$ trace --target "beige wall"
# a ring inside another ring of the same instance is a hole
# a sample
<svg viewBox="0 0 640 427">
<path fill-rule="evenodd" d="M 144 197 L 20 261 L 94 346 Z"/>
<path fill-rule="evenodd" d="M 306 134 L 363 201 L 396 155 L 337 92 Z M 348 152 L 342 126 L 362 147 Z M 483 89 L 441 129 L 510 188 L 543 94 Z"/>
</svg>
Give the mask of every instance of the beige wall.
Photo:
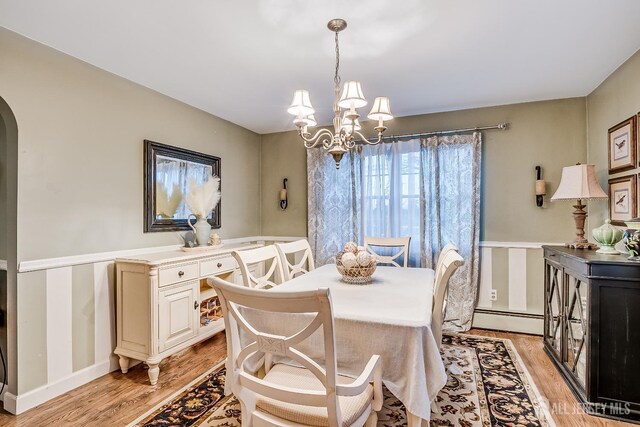
<svg viewBox="0 0 640 427">
<path fill-rule="evenodd" d="M 608 192 L 608 150 L 607 145 L 608 129 L 620 122 L 640 112 L 640 50 L 615 71 L 587 97 L 588 149 L 588 162 L 596 165 L 596 169 L 601 186 Z M 608 204 L 604 202 L 592 202 L 589 211 L 589 221 L 588 230 L 600 226 L 608 216 Z M 640 168 L 612 175 L 612 177 L 616 177 L 640 173 Z"/>
<path fill-rule="evenodd" d="M 10 193 L 12 233 L 17 227 L 17 242 L 11 234 L 8 280 L 10 360 L 10 393 L 21 394 L 47 384 L 47 318 L 43 303 L 48 292 L 42 279 L 43 271 L 16 274 L 15 267 L 21 261 L 181 243 L 180 233 L 143 233 L 143 139 L 149 139 L 219 156 L 222 160 L 223 201 L 221 234 L 223 238 L 258 235 L 260 231 L 260 135 L 92 66 L 4 29 L 0 28 L 0 102 L 4 99 L 15 117 L 20 134 L 19 143 L 9 145 L 13 169 L 17 163 L 19 189 L 17 203 Z M 93 311 L 93 270 L 83 270 L 81 266 L 74 269 L 72 301 L 74 350 L 73 369 L 81 369 L 94 362 L 93 343 L 90 338 L 95 315 Z M 0 331 L 0 344 L 5 332 Z"/>
<path fill-rule="evenodd" d="M 573 237 L 573 222 L 569 204 L 560 202 L 551 204 L 547 198 L 544 209 L 536 207 L 533 192 L 536 165 L 542 165 L 544 177 L 548 182 L 548 191 L 551 195 L 558 184 L 562 167 L 586 160 L 586 115 L 584 98 L 566 99 L 510 105 L 399 118 L 389 123 L 388 134 L 403 134 L 486 125 L 509 121 L 511 127 L 506 131 L 488 131 L 484 133 L 483 174 L 482 240 L 521 242 L 562 242 Z M 266 235 L 306 235 L 307 205 L 306 188 L 306 156 L 304 147 L 294 132 L 263 135 L 262 172 L 261 176 L 262 198 L 262 233 Z M 285 211 L 278 209 L 277 194 L 284 177 L 289 177 L 290 195 L 290 208 Z"/>
<path fill-rule="evenodd" d="M 260 136 L 243 128 L 123 79 L 6 30 L 0 28 L 0 93 L 15 114 L 20 132 L 19 150 L 18 257 L 20 261 L 115 250 L 166 245 L 181 242 L 178 233 L 143 233 L 143 139 L 149 139 L 219 156 L 222 160 L 223 202 L 221 236 L 228 237 L 259 234 L 259 202 Z"/>
</svg>

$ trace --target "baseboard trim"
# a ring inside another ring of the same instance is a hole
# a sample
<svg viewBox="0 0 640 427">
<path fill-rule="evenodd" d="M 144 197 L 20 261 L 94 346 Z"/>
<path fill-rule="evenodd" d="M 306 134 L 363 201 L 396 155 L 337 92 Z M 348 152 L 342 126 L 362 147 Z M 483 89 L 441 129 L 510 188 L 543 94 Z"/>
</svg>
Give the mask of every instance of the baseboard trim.
<svg viewBox="0 0 640 427">
<path fill-rule="evenodd" d="M 133 249 L 96 253 L 44 259 L 21 261 L 18 266 L 18 272 L 21 273 L 44 270 L 55 268 L 67 267 L 77 265 L 90 264 L 143 254 L 179 250 L 182 245 L 179 244 L 165 246 Z M 305 238 L 306 237 L 276 236 L 251 236 L 247 237 L 224 239 L 224 243 L 235 244 L 254 242 L 266 242 L 275 241 L 284 242 L 293 241 Z"/>
<path fill-rule="evenodd" d="M 12 414 L 17 415 L 37 406 L 47 401 L 109 373 L 118 369 L 118 363 L 116 357 L 112 357 L 108 359 L 78 371 L 54 383 L 47 384 L 22 394 L 17 395 L 7 392 L 4 395 L 3 407 L 8 412 Z"/>
<path fill-rule="evenodd" d="M 508 312 L 496 310 L 476 309 L 474 313 L 473 326 L 475 328 L 522 333 L 541 336 L 543 333 L 544 322 L 543 315 L 531 313 Z"/>
</svg>

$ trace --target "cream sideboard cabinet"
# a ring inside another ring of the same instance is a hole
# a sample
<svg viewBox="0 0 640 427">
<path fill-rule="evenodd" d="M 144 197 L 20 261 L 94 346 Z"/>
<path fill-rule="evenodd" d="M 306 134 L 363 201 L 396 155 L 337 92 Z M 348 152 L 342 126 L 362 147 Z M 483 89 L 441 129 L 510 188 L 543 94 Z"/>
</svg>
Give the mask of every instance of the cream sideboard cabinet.
<svg viewBox="0 0 640 427">
<path fill-rule="evenodd" d="M 131 359 L 145 362 L 149 366 L 148 374 L 151 384 L 155 385 L 158 379 L 160 362 L 165 358 L 223 330 L 224 322 L 215 290 L 208 285 L 206 278 L 216 276 L 242 285 L 242 277 L 235 260 L 231 255 L 232 251 L 260 247 L 260 244 L 225 245 L 218 250 L 195 252 L 178 251 L 146 254 L 131 258 L 116 259 L 116 295 L 117 345 L 115 352 L 119 357 L 120 368 L 124 374 L 128 371 Z M 252 267 L 258 275 L 264 266 L 257 264 Z"/>
</svg>

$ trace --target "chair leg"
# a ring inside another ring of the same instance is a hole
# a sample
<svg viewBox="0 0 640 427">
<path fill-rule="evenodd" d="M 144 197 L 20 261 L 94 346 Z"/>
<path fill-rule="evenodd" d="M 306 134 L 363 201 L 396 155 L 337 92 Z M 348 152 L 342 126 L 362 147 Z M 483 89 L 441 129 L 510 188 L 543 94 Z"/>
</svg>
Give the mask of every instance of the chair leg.
<svg viewBox="0 0 640 427">
<path fill-rule="evenodd" d="M 377 415 L 378 414 L 374 411 L 372 411 L 369 417 L 365 423 L 365 427 L 376 427 L 378 418 Z"/>
<path fill-rule="evenodd" d="M 255 404 L 248 404 L 243 400 L 239 399 L 241 406 L 241 415 L 242 427 L 253 427 L 253 413 L 255 410 Z"/>
</svg>

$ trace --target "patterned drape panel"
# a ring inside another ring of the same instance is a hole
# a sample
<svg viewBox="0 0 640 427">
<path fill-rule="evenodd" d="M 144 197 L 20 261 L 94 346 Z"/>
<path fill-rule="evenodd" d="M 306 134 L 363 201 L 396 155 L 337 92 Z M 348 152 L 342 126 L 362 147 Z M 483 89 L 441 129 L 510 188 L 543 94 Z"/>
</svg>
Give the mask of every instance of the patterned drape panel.
<svg viewBox="0 0 640 427">
<path fill-rule="evenodd" d="M 480 195 L 481 187 L 481 157 L 482 145 L 480 132 L 472 135 L 457 135 L 433 137 L 422 140 L 421 158 L 421 173 L 422 177 L 421 202 L 423 223 L 421 233 L 421 251 L 423 267 L 434 268 L 439 252 L 446 243 L 450 242 L 456 245 L 465 261 L 464 265 L 458 269 L 450 281 L 445 327 L 450 330 L 466 330 L 470 329 L 474 311 L 479 280 Z"/>
<path fill-rule="evenodd" d="M 327 264 L 343 247 L 344 243 L 351 240 L 361 243 L 365 233 L 385 237 L 412 235 L 412 255 L 410 259 L 412 265 L 433 268 L 440 250 L 446 243 L 451 242 L 458 247 L 465 263 L 451 279 L 445 327 L 450 330 L 468 330 L 471 326 L 479 281 L 479 249 L 481 158 L 481 133 L 471 135 L 453 135 L 401 142 L 357 149 L 343 158 L 338 171 L 333 160 L 323 149 L 307 149 L 308 189 L 308 237 L 318 265 Z M 417 178 L 419 188 L 415 188 L 411 181 Z M 415 195 L 419 201 L 413 206 Z M 401 197 L 406 201 L 399 203 Z"/>
<path fill-rule="evenodd" d="M 334 159 L 321 148 L 307 149 L 308 201 L 308 239 L 315 257 L 316 266 L 320 266 L 330 262 L 333 257 L 342 249 L 347 241 L 361 241 L 359 220 L 360 216 L 360 160 L 358 154 L 346 154 L 340 163 L 340 169 L 336 169 Z"/>
</svg>

